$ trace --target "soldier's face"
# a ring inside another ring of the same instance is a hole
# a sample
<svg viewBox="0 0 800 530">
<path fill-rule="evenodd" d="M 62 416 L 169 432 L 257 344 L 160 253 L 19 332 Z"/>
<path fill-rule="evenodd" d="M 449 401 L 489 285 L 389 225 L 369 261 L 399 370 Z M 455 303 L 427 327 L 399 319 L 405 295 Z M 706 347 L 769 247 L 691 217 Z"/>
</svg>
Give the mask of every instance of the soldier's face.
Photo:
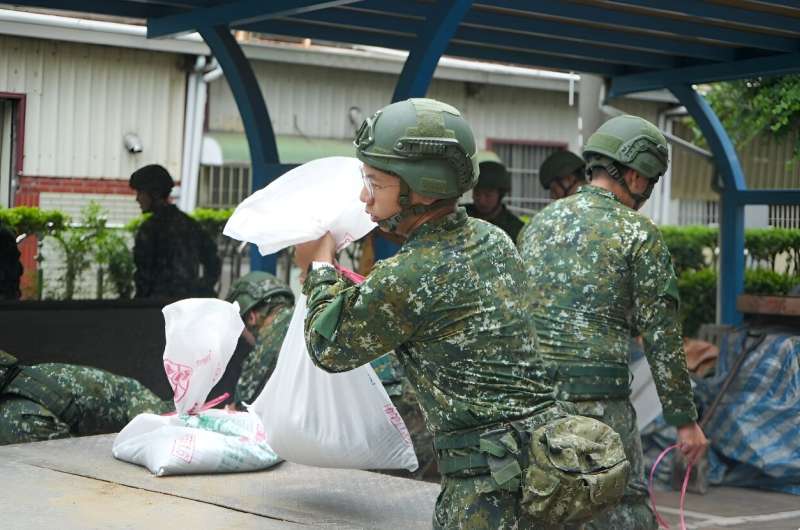
<svg viewBox="0 0 800 530">
<path fill-rule="evenodd" d="M 143 213 L 147 213 L 152 211 L 153 203 L 153 198 L 150 194 L 146 192 L 141 190 L 136 190 L 136 200 L 140 207 Z"/>
<path fill-rule="evenodd" d="M 500 204 L 501 196 L 500 190 L 492 188 L 477 188 L 473 190 L 473 202 L 476 210 L 483 215 L 487 215 L 495 211 Z"/>
<path fill-rule="evenodd" d="M 362 171 L 364 183 L 359 199 L 365 204 L 365 210 L 370 216 L 374 223 L 388 218 L 402 210 L 398 202 L 400 190 L 400 178 L 364 164 Z"/>
</svg>

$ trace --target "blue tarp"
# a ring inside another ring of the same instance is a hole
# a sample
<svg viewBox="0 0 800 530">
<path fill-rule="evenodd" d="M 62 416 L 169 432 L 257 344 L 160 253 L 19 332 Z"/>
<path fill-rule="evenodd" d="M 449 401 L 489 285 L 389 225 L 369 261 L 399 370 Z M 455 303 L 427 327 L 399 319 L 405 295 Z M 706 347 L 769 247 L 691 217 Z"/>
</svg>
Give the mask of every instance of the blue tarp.
<svg viewBox="0 0 800 530">
<path fill-rule="evenodd" d="M 763 488 L 800 495 L 800 336 L 780 333 L 770 333 L 746 357 L 704 430 L 711 441 L 710 462 L 710 483 Z M 702 415 L 718 394 L 737 358 L 759 341 L 759 337 L 743 331 L 731 334 L 722 346 L 714 377 L 696 381 L 695 394 Z M 646 457 L 652 461 L 663 448 L 675 442 L 676 432 L 659 417 L 642 431 L 642 439 Z M 666 462 L 660 466 L 659 479 L 669 481 L 670 463 Z"/>
</svg>

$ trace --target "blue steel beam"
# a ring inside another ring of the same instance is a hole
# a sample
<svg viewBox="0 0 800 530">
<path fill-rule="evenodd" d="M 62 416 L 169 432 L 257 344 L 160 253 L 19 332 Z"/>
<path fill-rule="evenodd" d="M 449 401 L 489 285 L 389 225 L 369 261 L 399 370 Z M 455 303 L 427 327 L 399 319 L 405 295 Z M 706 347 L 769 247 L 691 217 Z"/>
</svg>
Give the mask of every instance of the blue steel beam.
<svg viewBox="0 0 800 530">
<path fill-rule="evenodd" d="M 800 72 L 800 52 L 799 53 L 781 54 L 730 62 L 640 73 L 620 76 L 612 80 L 609 92 L 609 97 L 618 97 L 626 94 L 663 88 L 667 83 L 689 83 L 693 84 L 713 82 L 737 79 L 749 77 L 783 75 Z"/>
<path fill-rule="evenodd" d="M 441 56 L 449 45 L 450 40 L 458 28 L 460 22 L 472 4 L 472 0 L 450 0 L 437 2 L 437 10 L 434 15 L 427 19 L 411 49 L 398 79 L 392 98 L 393 102 L 400 101 L 413 97 L 422 97 L 426 94 L 435 70 Z"/>
<path fill-rule="evenodd" d="M 724 21 L 747 26 L 755 26 L 796 33 L 800 32 L 800 19 L 789 17 L 752 9 L 747 9 L 730 5 L 721 5 L 708 2 L 699 2 L 695 0 L 671 0 L 667 2 L 660 0 L 614 0 L 619 4 L 625 4 L 637 7 L 645 7 L 707 19 Z"/>
<path fill-rule="evenodd" d="M 680 66 L 672 56 L 653 52 L 602 46 L 595 43 L 546 39 L 533 35 L 509 31 L 507 27 L 490 28 L 460 25 L 451 40 L 456 42 L 495 46 L 560 56 L 570 56 L 585 60 L 641 66 L 649 69 L 660 68 L 672 68 Z M 302 21 L 322 22 L 334 25 L 353 28 L 355 32 L 361 28 L 353 24 L 356 16 L 366 29 L 367 27 L 373 30 L 396 31 L 421 35 L 425 31 L 422 21 L 415 19 L 393 17 L 352 9 L 333 9 L 306 14 L 302 17 Z M 432 12 L 431 17 L 437 16 L 437 12 Z M 468 17 L 475 17 L 471 13 L 467 13 Z"/>
<path fill-rule="evenodd" d="M 627 32 L 642 30 L 673 34 L 677 36 L 690 36 L 730 43 L 739 46 L 789 52 L 800 50 L 800 42 L 796 39 L 710 25 L 704 22 L 684 21 L 670 18 L 609 9 L 605 7 L 563 2 L 531 2 L 527 0 L 491 0 L 481 4 L 520 11 L 519 16 L 528 15 L 537 16 L 542 15 L 592 25 L 605 24 L 616 30 L 623 29 Z"/>
<path fill-rule="evenodd" d="M 248 141 L 251 160 L 251 175 L 252 189 L 257 191 L 286 170 L 280 163 L 276 141 L 268 111 L 251 65 L 226 25 L 219 26 L 198 28 L 199 32 L 220 64 L 237 105 Z M 275 271 L 276 259 L 274 255 L 261 257 L 256 250 L 251 255 L 251 270 Z"/>
<path fill-rule="evenodd" d="M 15 0 L 13 4 L 19 6 L 37 7 L 41 8 L 89 13 L 145 19 L 149 17 L 158 16 L 158 17 L 170 15 L 179 12 L 179 8 L 167 5 L 147 3 L 131 0 L 26 0 Z"/>
<path fill-rule="evenodd" d="M 737 195 L 746 189 L 743 172 L 734 147 L 722 124 L 704 98 L 689 85 L 676 84 L 667 87 L 695 120 L 702 132 L 713 154 L 716 167 L 723 177 L 723 188 L 720 197 L 721 218 L 720 223 L 720 273 L 718 282 L 717 317 L 721 323 L 736 325 L 741 321 L 741 315 L 736 308 L 737 299 L 744 289 L 744 208 Z"/>
<path fill-rule="evenodd" d="M 236 2 L 228 3 L 200 9 L 192 9 L 186 12 L 148 20 L 147 32 L 148 38 L 160 38 L 193 31 L 198 27 L 209 26 L 227 26 L 242 25 L 272 18 L 302 14 L 326 8 L 355 3 L 360 0 L 274 0 L 267 2 L 260 0 L 243 0 Z"/>
<path fill-rule="evenodd" d="M 488 10 L 484 3 L 473 7 L 464 18 L 461 27 L 493 28 L 525 33 L 557 40 L 575 40 L 581 42 L 592 42 L 612 47 L 621 47 L 626 49 L 716 61 L 729 61 L 736 59 L 736 51 L 731 47 L 688 41 L 681 37 L 653 33 L 645 34 L 627 32 L 600 28 L 595 26 L 579 25 L 553 20 L 518 16 L 501 12 Z M 366 0 L 351 10 L 360 14 L 369 11 L 377 14 L 380 8 L 384 17 L 398 15 L 424 17 L 430 12 L 431 5 L 408 2 L 396 2 L 388 4 L 383 0 Z"/>
<path fill-rule="evenodd" d="M 610 77 L 621 74 L 623 67 L 616 65 L 595 61 L 582 60 L 574 58 L 534 53 L 524 51 L 478 46 L 454 42 L 446 49 L 446 54 L 463 58 L 505 63 L 512 63 L 533 68 L 546 68 L 588 73 Z"/>
<path fill-rule="evenodd" d="M 760 205 L 800 205 L 800 190 L 796 189 L 771 189 L 767 190 L 750 190 L 740 191 L 736 193 L 735 198 L 736 202 L 743 205 L 762 204 Z"/>
</svg>

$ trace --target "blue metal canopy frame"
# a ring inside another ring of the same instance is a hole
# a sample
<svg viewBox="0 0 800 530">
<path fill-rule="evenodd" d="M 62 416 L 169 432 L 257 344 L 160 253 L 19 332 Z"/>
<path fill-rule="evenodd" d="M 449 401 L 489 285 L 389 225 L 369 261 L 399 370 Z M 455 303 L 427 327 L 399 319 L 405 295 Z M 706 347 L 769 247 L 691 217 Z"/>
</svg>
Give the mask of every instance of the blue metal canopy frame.
<svg viewBox="0 0 800 530">
<path fill-rule="evenodd" d="M 605 76 L 609 81 L 609 97 L 656 89 L 669 89 L 697 122 L 709 144 L 722 179 L 721 202 L 721 285 L 719 301 L 722 322 L 736 324 L 742 316 L 736 311 L 736 296 L 743 291 L 744 259 L 744 206 L 750 204 L 800 204 L 800 190 L 749 190 L 732 142 L 714 113 L 692 85 L 725 80 L 800 72 L 800 0 L 742 0 L 734 4 L 713 0 L 559 0 L 536 2 L 525 0 L 326 0 L 75 0 L 16 0 L 14 4 L 146 19 L 149 37 L 162 37 L 198 30 L 223 68 L 240 111 L 250 146 L 254 190 L 262 187 L 291 166 L 280 164 L 267 109 L 251 67 L 229 30 L 239 29 L 280 36 L 395 48 L 410 51 L 391 100 L 425 95 L 441 54 L 541 68 L 553 68 Z M 274 269 L 274 260 L 253 259 L 253 267 Z"/>
</svg>

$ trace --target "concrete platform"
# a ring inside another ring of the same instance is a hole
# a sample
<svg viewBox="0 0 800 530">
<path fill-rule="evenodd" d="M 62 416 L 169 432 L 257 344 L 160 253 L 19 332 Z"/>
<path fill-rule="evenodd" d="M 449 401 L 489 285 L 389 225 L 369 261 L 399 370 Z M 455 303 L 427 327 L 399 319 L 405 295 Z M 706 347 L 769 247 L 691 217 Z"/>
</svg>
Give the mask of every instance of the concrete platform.
<svg viewBox="0 0 800 530">
<path fill-rule="evenodd" d="M 429 528 L 438 485 L 399 478 L 364 471 L 324 469 L 286 463 L 258 473 L 154 477 L 144 468 L 118 461 L 111 456 L 112 435 L 98 436 L 0 447 L 0 475 L 3 483 L 1 528 L 11 530 L 54 528 L 62 530 L 165 528 L 169 530 L 262 529 L 266 530 L 315 529 L 377 529 L 396 530 Z M 689 494 L 686 504 L 687 529 L 715 529 L 800 530 L 800 497 L 768 492 L 735 488 L 713 488 L 706 496 Z M 657 492 L 658 508 L 674 530 L 678 527 L 678 492 Z"/>
</svg>

